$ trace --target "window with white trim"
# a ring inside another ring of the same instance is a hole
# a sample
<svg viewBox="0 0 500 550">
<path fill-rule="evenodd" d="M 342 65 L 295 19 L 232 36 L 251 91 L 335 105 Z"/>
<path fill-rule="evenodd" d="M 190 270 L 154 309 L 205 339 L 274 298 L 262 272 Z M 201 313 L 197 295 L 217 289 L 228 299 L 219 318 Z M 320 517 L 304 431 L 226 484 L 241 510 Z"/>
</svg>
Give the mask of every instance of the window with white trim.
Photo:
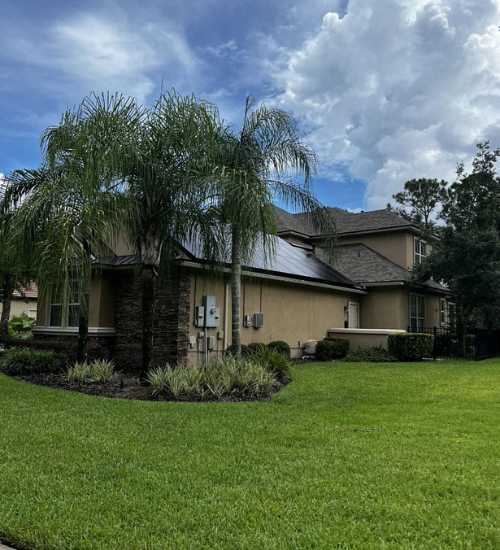
<svg viewBox="0 0 500 550">
<path fill-rule="evenodd" d="M 64 298 L 65 294 L 63 289 L 59 288 L 54 288 L 51 293 L 51 298 L 49 306 L 49 326 L 54 327 L 78 327 L 79 323 L 79 316 L 80 308 L 78 280 L 73 278 L 70 282 L 66 291 L 66 301 Z"/>
<path fill-rule="evenodd" d="M 448 314 L 447 300 L 441 297 L 440 302 L 440 325 L 443 326 L 448 326 L 449 323 Z"/>
<path fill-rule="evenodd" d="M 425 241 L 419 238 L 415 237 L 414 240 L 414 265 L 418 265 L 422 264 L 424 260 L 427 255 L 427 245 Z"/>
<path fill-rule="evenodd" d="M 417 294 L 410 294 L 409 299 L 409 327 L 411 332 L 420 332 L 423 330 L 425 322 L 425 301 L 424 296 Z"/>
</svg>

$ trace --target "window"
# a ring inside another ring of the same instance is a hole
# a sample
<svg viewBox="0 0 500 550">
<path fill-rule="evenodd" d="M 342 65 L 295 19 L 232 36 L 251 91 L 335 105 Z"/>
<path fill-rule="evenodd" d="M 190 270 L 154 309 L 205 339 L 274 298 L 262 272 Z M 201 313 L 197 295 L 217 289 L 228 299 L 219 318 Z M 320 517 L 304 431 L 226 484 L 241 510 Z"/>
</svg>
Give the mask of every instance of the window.
<svg viewBox="0 0 500 550">
<path fill-rule="evenodd" d="M 456 304 L 452 302 L 448 302 L 448 324 L 451 329 L 455 329 L 456 327 Z"/>
<path fill-rule="evenodd" d="M 448 324 L 448 310 L 447 303 L 446 299 L 442 298 L 440 300 L 440 325 L 443 326 L 447 326 Z"/>
<path fill-rule="evenodd" d="M 64 291 L 61 289 L 53 289 L 49 309 L 49 326 L 54 327 L 78 327 L 79 323 L 79 313 L 80 309 L 78 280 L 72 278 L 67 291 L 66 300 L 64 300 Z"/>
<path fill-rule="evenodd" d="M 414 264 L 419 265 L 423 263 L 423 261 L 427 254 L 427 246 L 425 241 L 416 237 L 414 240 Z"/>
<path fill-rule="evenodd" d="M 425 317 L 425 301 L 423 295 L 414 294 L 410 294 L 409 301 L 409 328 L 411 332 L 419 332 L 423 331 L 424 327 Z"/>
<path fill-rule="evenodd" d="M 349 302 L 348 305 L 348 328 L 359 328 L 359 303 L 355 302 Z"/>
<path fill-rule="evenodd" d="M 63 325 L 63 318 L 62 314 L 63 306 L 63 292 L 59 289 L 54 289 L 52 292 L 50 307 L 49 318 L 49 325 L 53 327 L 59 327 Z"/>
</svg>

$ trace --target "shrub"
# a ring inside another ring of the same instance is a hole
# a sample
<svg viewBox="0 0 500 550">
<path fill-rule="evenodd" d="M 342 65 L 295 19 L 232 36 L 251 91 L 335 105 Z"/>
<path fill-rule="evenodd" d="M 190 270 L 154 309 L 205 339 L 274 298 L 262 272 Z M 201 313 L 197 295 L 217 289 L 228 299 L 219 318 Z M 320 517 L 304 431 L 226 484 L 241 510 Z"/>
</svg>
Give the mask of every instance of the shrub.
<svg viewBox="0 0 500 550">
<path fill-rule="evenodd" d="M 206 366 L 200 367 L 181 367 L 173 368 L 169 365 L 152 369 L 147 373 L 146 380 L 152 387 L 153 395 L 179 400 L 193 399 L 204 400 L 214 399 L 219 400 L 230 398 L 245 399 L 256 399 L 269 397 L 277 384 L 276 376 L 256 359 L 238 359 L 230 355 L 219 361 L 215 361 Z"/>
<path fill-rule="evenodd" d="M 24 375 L 46 373 L 60 371 L 64 366 L 64 358 L 60 355 L 52 351 L 37 351 L 27 348 L 8 348 L 2 355 L 0 359 L 0 370 L 11 375 Z"/>
<path fill-rule="evenodd" d="M 390 355 L 386 349 L 382 347 L 371 347 L 369 348 L 359 348 L 355 350 L 350 351 L 346 356 L 344 360 L 347 362 L 392 362 L 396 361 L 396 358 Z"/>
<path fill-rule="evenodd" d="M 9 322 L 8 329 L 9 327 L 9 337 L 14 338 L 24 339 L 31 338 L 32 334 L 32 329 L 36 320 L 23 313 L 22 315 L 18 316 L 14 316 Z"/>
<path fill-rule="evenodd" d="M 66 378 L 68 382 L 77 383 L 84 383 L 90 379 L 90 364 L 83 362 L 85 363 L 75 363 L 72 367 L 68 367 L 66 374 Z"/>
<path fill-rule="evenodd" d="M 340 359 L 345 357 L 349 349 L 349 341 L 344 339 L 334 338 L 328 338 L 318 342 L 316 349 L 316 358 L 321 361 L 330 361 L 336 359 Z"/>
<path fill-rule="evenodd" d="M 231 345 L 226 348 L 225 353 L 228 356 L 235 356 L 236 353 L 234 345 Z M 249 347 L 245 345 L 241 345 L 241 356 L 243 357 L 247 357 L 250 353 Z"/>
<path fill-rule="evenodd" d="M 270 372 L 272 372 L 280 383 L 285 384 L 291 381 L 291 368 L 290 361 L 282 354 L 273 350 L 268 347 L 264 347 L 259 352 L 254 355 L 254 359 L 266 368 Z"/>
<path fill-rule="evenodd" d="M 68 382 L 87 383 L 105 383 L 111 381 L 114 373 L 114 366 L 111 361 L 103 360 L 96 360 L 90 363 L 85 362 L 81 363 L 76 363 L 67 369 L 66 378 Z"/>
<path fill-rule="evenodd" d="M 264 351 L 267 347 L 265 344 L 261 343 L 250 343 L 247 348 L 248 350 L 248 354 L 246 355 L 254 354 L 258 354 Z"/>
<path fill-rule="evenodd" d="M 401 361 L 418 361 L 425 357 L 429 357 L 432 355 L 433 343 L 432 336 L 428 334 L 411 333 L 391 335 L 388 338 L 388 346 L 389 354 L 392 355 Z"/>
<path fill-rule="evenodd" d="M 291 357 L 291 351 L 290 347 L 288 343 L 284 341 L 273 341 L 268 344 L 268 348 L 273 351 L 282 354 L 286 359 L 290 359 Z"/>
</svg>

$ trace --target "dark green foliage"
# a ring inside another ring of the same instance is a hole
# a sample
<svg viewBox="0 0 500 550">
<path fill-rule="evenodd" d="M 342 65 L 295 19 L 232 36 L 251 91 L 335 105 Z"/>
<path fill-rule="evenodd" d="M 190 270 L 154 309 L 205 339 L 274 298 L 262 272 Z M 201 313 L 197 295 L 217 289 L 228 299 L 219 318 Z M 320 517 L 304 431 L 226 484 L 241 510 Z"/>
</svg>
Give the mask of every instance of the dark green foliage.
<svg viewBox="0 0 500 550">
<path fill-rule="evenodd" d="M 491 328 L 498 326 L 500 317 L 500 179 L 497 173 L 496 164 L 500 155 L 500 150 L 491 150 L 489 143 L 483 143 L 478 145 L 471 173 L 466 173 L 463 166 L 459 166 L 456 180 L 449 188 L 444 201 L 442 217 L 446 224 L 424 268 L 438 280 L 444 280 L 457 296 L 458 327 L 462 342 L 462 352 L 464 352 L 463 342 L 467 326 Z"/>
<path fill-rule="evenodd" d="M 35 320 L 25 314 L 13 317 L 9 322 L 9 337 L 14 338 L 18 338 L 23 339 L 32 337 L 32 329 L 34 325 Z"/>
<path fill-rule="evenodd" d="M 0 354 L 0 370 L 11 375 L 24 375 L 46 373 L 59 371 L 64 367 L 65 359 L 60 355 L 51 351 L 37 351 L 27 348 L 11 348 Z"/>
<path fill-rule="evenodd" d="M 349 341 L 344 339 L 336 338 L 328 338 L 318 342 L 316 349 L 316 358 L 321 361 L 329 361 L 343 358 L 347 355 L 349 348 Z"/>
<path fill-rule="evenodd" d="M 269 371 L 273 373 L 278 381 L 283 384 L 289 383 L 291 380 L 291 365 L 290 360 L 286 358 L 284 354 L 273 350 L 268 346 L 263 346 L 258 352 L 253 355 L 253 358 L 265 367 Z"/>
<path fill-rule="evenodd" d="M 290 347 L 288 343 L 284 341 L 273 341 L 268 344 L 268 348 L 283 355 L 288 359 L 292 358 L 291 357 L 291 352 Z"/>
<path fill-rule="evenodd" d="M 440 335 L 438 334 L 435 338 L 434 348 L 434 352 L 437 357 L 455 357 L 460 355 L 460 348 L 458 339 L 455 335 L 451 334 L 444 334 Z"/>
<path fill-rule="evenodd" d="M 446 193 L 446 188 L 447 182 L 443 180 L 421 178 L 407 181 L 404 185 L 404 191 L 398 193 L 392 196 L 400 206 L 399 213 L 408 219 L 422 225 L 425 229 L 429 229 L 433 223 L 432 216 L 439 210 Z"/>
<path fill-rule="evenodd" d="M 231 345 L 227 347 L 225 351 L 225 355 L 230 356 L 236 356 L 236 346 L 232 345 Z M 241 345 L 241 355 L 242 357 L 246 357 L 250 354 L 250 350 L 248 346 L 244 345 Z"/>
<path fill-rule="evenodd" d="M 359 348 L 355 350 L 350 351 L 346 356 L 344 360 L 347 362 L 371 362 L 375 363 L 382 362 L 392 362 L 396 361 L 396 358 L 389 354 L 389 353 L 385 348 L 381 347 L 371 347 L 369 348 Z"/>
<path fill-rule="evenodd" d="M 262 343 L 250 343 L 247 348 L 249 353 L 252 354 L 258 354 L 262 352 L 262 351 L 266 349 L 266 345 Z"/>
<path fill-rule="evenodd" d="M 406 334 L 391 334 L 388 338 L 388 348 L 389 354 L 401 361 L 419 361 L 424 358 L 428 358 L 432 356 L 433 348 L 433 339 L 431 335 L 414 333 L 410 333 Z"/>
</svg>

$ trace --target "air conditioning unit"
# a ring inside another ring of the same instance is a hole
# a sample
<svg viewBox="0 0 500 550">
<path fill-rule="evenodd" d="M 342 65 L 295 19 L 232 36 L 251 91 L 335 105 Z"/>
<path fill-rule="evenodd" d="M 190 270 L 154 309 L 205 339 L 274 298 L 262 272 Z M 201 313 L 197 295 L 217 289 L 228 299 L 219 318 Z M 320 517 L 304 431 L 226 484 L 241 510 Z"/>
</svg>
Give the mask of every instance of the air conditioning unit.
<svg viewBox="0 0 500 550">
<path fill-rule="evenodd" d="M 263 313 L 259 312 L 260 313 L 255 313 L 253 316 L 253 327 L 256 328 L 262 328 L 264 325 L 264 317 Z"/>
</svg>

